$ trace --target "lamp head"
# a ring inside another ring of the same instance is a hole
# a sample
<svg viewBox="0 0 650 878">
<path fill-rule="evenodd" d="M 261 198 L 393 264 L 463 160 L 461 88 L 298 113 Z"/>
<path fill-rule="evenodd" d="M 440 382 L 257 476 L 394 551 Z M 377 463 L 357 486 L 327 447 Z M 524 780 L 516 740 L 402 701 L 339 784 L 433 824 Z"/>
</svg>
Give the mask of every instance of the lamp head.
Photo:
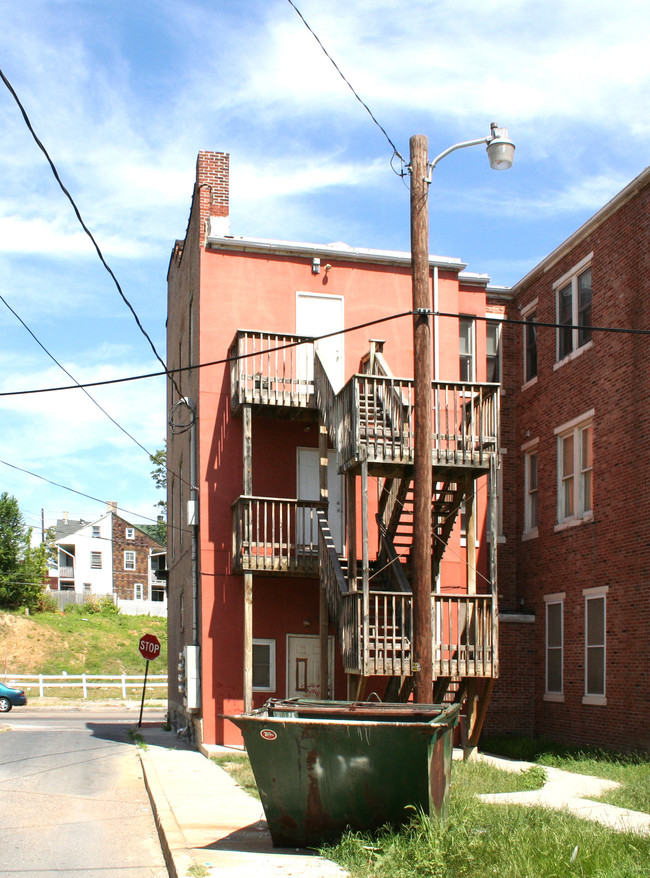
<svg viewBox="0 0 650 878">
<path fill-rule="evenodd" d="M 508 169 L 513 165 L 515 145 L 509 138 L 508 132 L 507 128 L 500 127 L 494 121 L 491 125 L 491 135 L 487 143 L 487 152 L 491 168 L 497 170 L 503 170 Z"/>
</svg>

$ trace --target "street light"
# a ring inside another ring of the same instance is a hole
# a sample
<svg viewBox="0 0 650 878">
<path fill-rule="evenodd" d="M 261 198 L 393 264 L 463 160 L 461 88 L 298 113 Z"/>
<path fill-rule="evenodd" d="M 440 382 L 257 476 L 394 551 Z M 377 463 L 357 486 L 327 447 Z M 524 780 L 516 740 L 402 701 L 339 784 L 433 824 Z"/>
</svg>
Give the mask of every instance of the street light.
<svg viewBox="0 0 650 878">
<path fill-rule="evenodd" d="M 512 166 L 515 148 L 505 129 L 492 122 L 490 136 L 455 144 L 428 162 L 428 139 L 422 135 L 414 135 L 410 141 L 411 203 L 411 240 L 414 337 L 414 528 L 412 557 L 414 618 L 413 645 L 415 689 L 415 702 L 431 703 L 433 699 L 432 640 L 432 583 L 431 532 L 432 468 L 431 446 L 432 424 L 431 406 L 432 356 L 430 317 L 432 313 L 429 291 L 428 187 L 433 170 L 440 160 L 455 150 L 485 143 L 491 168 L 504 171 Z"/>
</svg>

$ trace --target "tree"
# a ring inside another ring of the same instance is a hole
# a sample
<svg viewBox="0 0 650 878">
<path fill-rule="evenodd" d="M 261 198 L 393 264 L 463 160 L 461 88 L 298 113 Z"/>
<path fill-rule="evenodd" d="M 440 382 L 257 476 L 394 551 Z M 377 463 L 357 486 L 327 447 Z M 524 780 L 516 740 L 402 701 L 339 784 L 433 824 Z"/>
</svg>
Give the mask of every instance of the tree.
<svg viewBox="0 0 650 878">
<path fill-rule="evenodd" d="M 151 476 L 157 488 L 166 492 L 167 484 L 166 447 L 157 450 L 154 454 L 150 455 L 150 459 L 154 466 L 151 472 Z M 161 544 L 166 545 L 167 535 L 166 515 L 167 509 L 167 503 L 166 499 L 157 502 L 156 506 L 161 510 L 161 514 L 156 525 L 147 526 L 147 532 Z"/>
<path fill-rule="evenodd" d="M 43 544 L 35 548 L 31 546 L 31 528 L 26 527 L 17 499 L 4 491 L 0 496 L 0 606 L 14 609 L 23 606 L 33 610 L 39 608 L 43 594 L 47 571 L 47 546 Z"/>
</svg>

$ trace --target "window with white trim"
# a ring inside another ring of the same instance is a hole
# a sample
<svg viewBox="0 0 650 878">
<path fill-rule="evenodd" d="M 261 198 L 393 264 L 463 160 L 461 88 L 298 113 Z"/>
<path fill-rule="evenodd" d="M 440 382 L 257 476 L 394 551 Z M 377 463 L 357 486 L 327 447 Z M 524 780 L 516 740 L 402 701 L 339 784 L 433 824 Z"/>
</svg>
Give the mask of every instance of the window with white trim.
<svg viewBox="0 0 650 878">
<path fill-rule="evenodd" d="M 563 696 L 563 621 L 564 593 L 545 596 L 546 628 L 546 639 L 545 696 L 552 696 L 547 700 L 552 700 L 553 696 Z"/>
<path fill-rule="evenodd" d="M 259 691 L 272 692 L 276 690 L 276 643 L 274 639 L 253 639 L 253 691 Z"/>
<path fill-rule="evenodd" d="M 606 693 L 606 594 L 607 588 L 584 589 L 585 605 L 585 693 L 584 703 L 592 703 L 603 704 Z"/>
<path fill-rule="evenodd" d="M 475 351 L 475 322 L 473 318 L 461 317 L 459 320 L 459 364 L 460 376 L 459 380 L 463 382 L 473 382 L 475 379 L 475 363 L 474 359 Z"/>
<path fill-rule="evenodd" d="M 134 600 L 143 600 L 143 583 L 134 583 Z"/>
<path fill-rule="evenodd" d="M 538 451 L 536 445 L 524 453 L 524 474 L 525 496 L 524 521 L 524 534 L 529 535 L 537 534 L 538 528 Z"/>
<path fill-rule="evenodd" d="M 102 552 L 91 552 L 91 569 L 102 569 Z"/>
<path fill-rule="evenodd" d="M 593 425 L 591 417 L 577 424 L 555 429 L 558 445 L 557 449 L 558 461 L 558 524 L 569 522 L 576 522 L 592 516 L 593 503 Z"/>
<path fill-rule="evenodd" d="M 100 526 L 98 525 L 93 525 L 92 528 L 92 537 L 97 538 L 101 537 L 100 536 Z"/>
<path fill-rule="evenodd" d="M 559 325 L 557 331 L 557 362 L 562 361 L 591 341 L 592 307 L 591 254 L 554 284 L 556 295 L 556 320 Z"/>
<path fill-rule="evenodd" d="M 130 571 L 134 571 L 136 568 L 136 552 L 131 550 L 125 550 L 124 553 L 124 570 Z"/>
<path fill-rule="evenodd" d="M 486 321 L 486 378 L 487 382 L 499 383 L 501 379 L 501 322 L 493 321 Z"/>
<path fill-rule="evenodd" d="M 135 528 L 131 527 L 126 527 L 125 530 L 125 538 L 128 540 L 134 540 L 135 538 Z"/>
</svg>

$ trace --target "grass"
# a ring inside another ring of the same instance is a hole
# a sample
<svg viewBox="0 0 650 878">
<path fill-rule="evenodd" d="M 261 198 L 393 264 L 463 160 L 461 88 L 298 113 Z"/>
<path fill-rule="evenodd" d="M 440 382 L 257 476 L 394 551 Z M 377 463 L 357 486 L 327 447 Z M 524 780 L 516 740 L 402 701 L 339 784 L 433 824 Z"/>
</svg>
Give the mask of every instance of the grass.
<svg viewBox="0 0 650 878">
<path fill-rule="evenodd" d="M 543 785 L 545 773 L 541 764 L 519 774 L 506 772 L 483 762 L 453 763 L 449 815 L 446 821 L 432 821 L 424 814 L 415 814 L 409 825 L 399 830 L 385 829 L 376 834 L 348 833 L 338 844 L 321 848 L 322 855 L 337 862 L 356 878 L 518 878 L 650 878 L 650 838 L 616 832 L 566 813 L 540 808 L 485 804 L 476 799 L 476 794 L 535 789 Z M 257 795 L 247 755 L 227 755 L 212 758 L 251 794 Z"/>
<path fill-rule="evenodd" d="M 250 762 L 247 755 L 224 754 L 223 755 L 211 757 L 212 761 L 227 772 L 245 791 L 259 800 L 260 797 L 251 767 Z"/>
<path fill-rule="evenodd" d="M 139 640 L 143 633 L 153 633 L 160 640 L 162 649 L 158 658 L 150 663 L 149 673 L 167 673 L 167 619 L 147 616 L 129 616 L 112 613 L 88 613 L 78 612 L 32 614 L 26 638 L 30 645 L 30 657 L 20 662 L 12 662 L 9 674 L 36 674 L 56 675 L 65 672 L 69 674 L 144 674 L 145 662 L 138 650 Z"/>
<path fill-rule="evenodd" d="M 504 737 L 487 738 L 482 741 L 481 748 L 486 752 L 535 763 L 540 766 L 547 766 L 613 780 L 620 784 L 619 788 L 604 793 L 598 800 L 650 814 L 650 756 L 636 753 L 618 753 L 595 748 L 573 748 L 543 739 Z"/>
</svg>

